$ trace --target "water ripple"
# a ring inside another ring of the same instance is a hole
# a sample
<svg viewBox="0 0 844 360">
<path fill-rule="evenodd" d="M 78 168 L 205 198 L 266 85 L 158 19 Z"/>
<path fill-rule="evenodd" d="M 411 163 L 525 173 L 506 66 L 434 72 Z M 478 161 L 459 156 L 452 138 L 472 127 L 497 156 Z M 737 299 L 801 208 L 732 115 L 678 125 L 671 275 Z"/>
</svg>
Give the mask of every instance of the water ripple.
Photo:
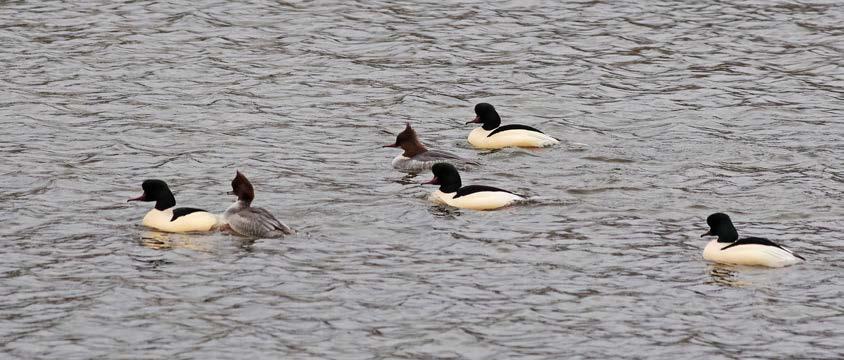
<svg viewBox="0 0 844 360">
<path fill-rule="evenodd" d="M 14 358 L 103 358 L 122 352 L 133 358 L 618 358 L 623 357 L 840 358 L 844 317 L 839 284 L 844 180 L 842 173 L 844 74 L 840 65 L 844 15 L 837 2 L 551 2 L 299 1 L 169 2 L 148 0 L 123 2 L 0 2 L 0 66 L 0 104 L 2 199 L 0 314 L 4 356 Z M 247 173 L 257 189 L 256 204 L 270 209 L 300 233 L 282 240 L 242 240 L 219 234 L 181 235 L 152 232 L 139 225 L 147 204 L 125 203 L 148 177 L 165 179 L 181 204 L 222 211 L 232 199 L 224 194 L 236 168 Z M 393 154 L 379 148 L 408 120 L 421 130 L 426 144 L 478 157 L 484 165 L 463 174 L 465 183 L 487 183 L 531 195 L 532 201 L 498 212 L 475 212 L 430 205 L 421 176 L 404 178 L 388 167 Z M 760 269 L 707 264 L 701 258 L 706 214 L 717 211 L 731 212 L 742 234 L 771 237 L 806 256 L 810 262 L 786 269 Z M 506 122 L 531 124 L 564 141 L 552 149 L 475 152 L 465 142 L 474 103 L 493 102 Z"/>
</svg>

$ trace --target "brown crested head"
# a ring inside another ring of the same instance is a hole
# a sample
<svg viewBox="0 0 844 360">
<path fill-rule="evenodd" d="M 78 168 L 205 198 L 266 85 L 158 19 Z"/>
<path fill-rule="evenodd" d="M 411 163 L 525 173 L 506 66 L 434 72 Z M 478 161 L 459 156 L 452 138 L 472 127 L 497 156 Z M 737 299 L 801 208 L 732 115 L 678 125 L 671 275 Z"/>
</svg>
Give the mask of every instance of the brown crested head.
<svg viewBox="0 0 844 360">
<path fill-rule="evenodd" d="M 243 174 L 236 170 L 236 175 L 231 183 L 233 191 L 232 192 L 234 195 L 238 196 L 238 200 L 248 202 L 246 203 L 251 203 L 254 198 L 254 189 L 252 185 L 249 181 Z"/>
<path fill-rule="evenodd" d="M 397 135 L 395 145 L 402 148 L 404 151 L 403 156 L 408 157 L 412 157 L 423 152 L 428 151 L 420 141 L 415 131 L 408 122 L 405 129 Z"/>
</svg>

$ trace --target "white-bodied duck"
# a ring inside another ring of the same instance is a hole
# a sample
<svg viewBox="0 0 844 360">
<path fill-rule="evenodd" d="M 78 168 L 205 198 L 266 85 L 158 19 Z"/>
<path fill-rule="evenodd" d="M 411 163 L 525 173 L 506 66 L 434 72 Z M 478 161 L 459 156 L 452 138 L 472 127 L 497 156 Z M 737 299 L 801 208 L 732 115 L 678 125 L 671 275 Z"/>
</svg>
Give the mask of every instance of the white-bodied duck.
<svg viewBox="0 0 844 360">
<path fill-rule="evenodd" d="M 500 116 L 492 105 L 487 103 L 479 103 L 474 108 L 476 115 L 475 119 L 466 123 L 481 123 L 483 126 L 473 129 L 468 136 L 469 143 L 476 148 L 485 149 L 497 149 L 507 147 L 545 147 L 559 143 L 558 140 L 545 134 L 539 130 L 529 126 L 516 124 L 500 126 L 501 122 Z"/>
<path fill-rule="evenodd" d="M 155 202 L 155 207 L 145 215 L 142 222 L 144 226 L 150 227 L 161 231 L 177 233 L 190 232 L 201 232 L 214 230 L 218 224 L 219 216 L 201 209 L 185 207 L 175 208 L 176 202 L 175 198 L 168 186 L 163 180 L 151 179 L 142 183 L 143 195 L 130 199 L 126 202 L 136 201 Z"/>
<path fill-rule="evenodd" d="M 478 210 L 492 210 L 507 206 L 518 200 L 524 200 L 525 198 L 521 196 L 505 190 L 489 186 L 477 185 L 462 186 L 461 179 L 458 171 L 453 165 L 446 163 L 439 163 L 432 166 L 432 171 L 434 175 L 433 179 L 422 184 L 429 184 L 440 185 L 439 189 L 433 192 L 430 197 L 432 201 L 454 207 Z"/>
<path fill-rule="evenodd" d="M 710 228 L 708 232 L 700 236 L 717 236 L 718 238 L 709 242 L 703 252 L 704 259 L 715 262 L 728 264 L 751 265 L 773 267 L 782 267 L 795 264 L 806 259 L 767 239 L 755 237 L 740 238 L 729 216 L 723 213 L 714 213 L 708 217 L 706 221 Z"/>
</svg>

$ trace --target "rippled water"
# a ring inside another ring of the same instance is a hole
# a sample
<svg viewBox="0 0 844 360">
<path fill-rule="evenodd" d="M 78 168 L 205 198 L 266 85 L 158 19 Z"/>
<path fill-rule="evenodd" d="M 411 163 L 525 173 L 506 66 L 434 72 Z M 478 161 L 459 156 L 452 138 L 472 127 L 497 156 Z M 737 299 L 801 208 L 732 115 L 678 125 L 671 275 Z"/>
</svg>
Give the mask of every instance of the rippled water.
<svg viewBox="0 0 844 360">
<path fill-rule="evenodd" d="M 844 8 L 838 2 L 756 1 L 587 1 L 435 2 L 407 1 L 225 2 L 0 1 L 0 146 L 2 152 L 0 283 L 0 335 L 3 358 L 412 358 L 463 359 L 844 357 L 844 302 L 842 296 L 844 117 Z M 246 172 L 258 190 L 256 204 L 270 209 L 300 233 L 283 239 L 249 241 L 220 234 L 186 236 L 151 232 L 139 224 L 150 204 L 125 203 L 148 177 L 167 180 L 181 204 L 221 211 L 234 199 L 225 195 L 236 168 Z M 427 144 L 479 159 L 483 166 L 463 174 L 465 182 L 495 185 L 536 197 L 531 203 L 492 213 L 433 207 L 425 198 L 434 188 L 420 185 L 430 174 L 408 179 L 388 166 L 396 151 L 378 147 L 391 141 L 409 120 Z M 730 212 L 742 234 L 771 237 L 810 259 L 807 263 L 782 269 L 717 266 L 701 260 L 706 215 L 718 211 Z M 563 140 L 558 148 L 475 152 L 465 142 L 474 103 L 493 102 L 506 122 L 533 125 Z"/>
</svg>

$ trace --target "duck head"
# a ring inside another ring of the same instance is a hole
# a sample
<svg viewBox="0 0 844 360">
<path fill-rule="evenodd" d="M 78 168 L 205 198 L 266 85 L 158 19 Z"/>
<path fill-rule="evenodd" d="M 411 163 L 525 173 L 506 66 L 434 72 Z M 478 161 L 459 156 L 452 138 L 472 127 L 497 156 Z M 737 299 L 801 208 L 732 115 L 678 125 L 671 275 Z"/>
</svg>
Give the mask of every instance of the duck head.
<svg viewBox="0 0 844 360">
<path fill-rule="evenodd" d="M 711 227 L 709 231 L 701 235 L 701 237 L 708 236 L 718 236 L 718 242 L 729 243 L 735 242 L 739 236 L 729 216 L 723 213 L 714 213 L 707 218 L 707 224 Z"/>
<path fill-rule="evenodd" d="M 501 122 L 500 116 L 492 105 L 488 103 L 480 103 L 475 106 L 474 110 L 476 114 L 476 118 L 466 123 L 481 123 L 484 130 L 490 131 L 500 126 Z"/>
<path fill-rule="evenodd" d="M 403 156 L 408 157 L 412 157 L 428 150 L 420 141 L 415 131 L 411 126 L 410 123 L 406 123 L 406 128 L 397 135 L 395 143 L 382 146 L 384 147 L 401 147 L 404 151 Z"/>
<path fill-rule="evenodd" d="M 155 209 L 163 211 L 176 205 L 175 199 L 167 184 L 164 181 L 156 179 L 150 179 L 144 181 L 142 184 L 143 194 L 137 197 L 128 199 L 127 202 L 136 201 L 152 202 L 152 201 L 156 202 Z"/>
<path fill-rule="evenodd" d="M 434 177 L 429 181 L 422 183 L 426 184 L 440 185 L 439 190 L 445 193 L 453 193 L 460 189 L 462 184 L 458 170 L 452 165 L 448 163 L 438 163 L 433 165 L 432 170 Z"/>
<path fill-rule="evenodd" d="M 231 184 L 233 190 L 228 194 L 232 195 L 236 195 L 238 197 L 238 201 L 244 202 L 248 205 L 253 201 L 254 197 L 254 189 L 252 185 L 246 177 L 240 172 L 236 170 L 236 175 Z"/>
</svg>

